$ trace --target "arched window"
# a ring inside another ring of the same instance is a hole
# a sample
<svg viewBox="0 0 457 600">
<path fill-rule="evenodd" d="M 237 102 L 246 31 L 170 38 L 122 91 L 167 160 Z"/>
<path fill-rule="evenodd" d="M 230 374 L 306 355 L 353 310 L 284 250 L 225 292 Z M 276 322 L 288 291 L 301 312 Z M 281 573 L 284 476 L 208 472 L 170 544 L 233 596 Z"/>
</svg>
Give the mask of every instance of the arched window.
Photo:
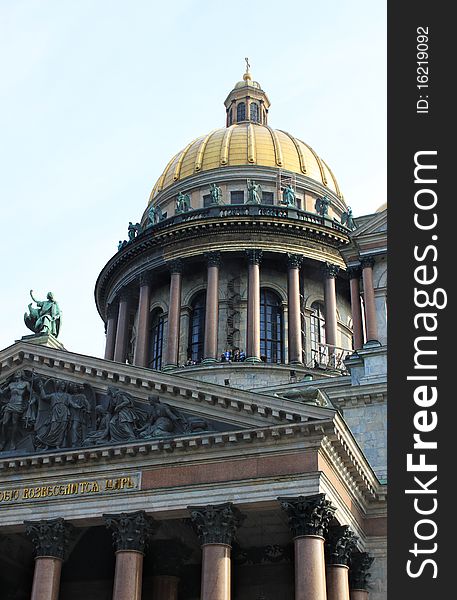
<svg viewBox="0 0 457 600">
<path fill-rule="evenodd" d="M 250 108 L 250 120 L 254 122 L 259 122 L 259 109 L 258 104 L 254 103 L 251 103 Z"/>
<path fill-rule="evenodd" d="M 242 102 L 238 104 L 237 109 L 237 122 L 244 121 L 246 118 L 246 106 L 244 102 Z"/>
<path fill-rule="evenodd" d="M 164 317 L 162 309 L 155 309 L 151 316 L 151 321 L 149 334 L 150 346 L 148 365 L 149 368 L 159 370 L 162 366 L 163 333 L 164 331 Z"/>
<path fill-rule="evenodd" d="M 311 345 L 312 357 L 319 362 L 322 362 L 322 358 L 325 354 L 325 349 L 324 344 L 326 343 L 325 328 L 325 315 L 323 302 L 314 302 L 311 306 L 312 311 L 311 315 L 310 330 Z"/>
<path fill-rule="evenodd" d="M 276 363 L 280 363 L 284 362 L 283 341 L 283 315 L 282 311 L 281 300 L 276 293 L 263 287 L 260 294 L 261 309 L 260 314 L 260 353 L 266 362 Z"/>
<path fill-rule="evenodd" d="M 199 292 L 194 298 L 191 304 L 191 311 L 189 327 L 188 358 L 189 359 L 194 362 L 199 362 L 203 359 L 204 347 L 205 316 L 206 306 L 206 292 Z"/>
</svg>

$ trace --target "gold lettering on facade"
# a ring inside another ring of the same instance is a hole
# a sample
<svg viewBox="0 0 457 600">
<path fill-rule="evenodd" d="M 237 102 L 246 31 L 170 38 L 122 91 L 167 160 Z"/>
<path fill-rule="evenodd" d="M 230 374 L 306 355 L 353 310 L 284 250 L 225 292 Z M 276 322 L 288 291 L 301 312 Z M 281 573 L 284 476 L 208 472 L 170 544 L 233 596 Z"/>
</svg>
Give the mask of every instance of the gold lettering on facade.
<svg viewBox="0 0 457 600">
<path fill-rule="evenodd" d="M 139 480 L 137 475 L 114 478 L 84 481 L 55 484 L 48 484 L 14 489 L 0 490 L 0 504 L 21 501 L 27 501 L 40 499 L 57 498 L 71 496 L 85 496 L 93 494 L 102 494 L 125 490 L 135 489 L 139 487 Z"/>
</svg>

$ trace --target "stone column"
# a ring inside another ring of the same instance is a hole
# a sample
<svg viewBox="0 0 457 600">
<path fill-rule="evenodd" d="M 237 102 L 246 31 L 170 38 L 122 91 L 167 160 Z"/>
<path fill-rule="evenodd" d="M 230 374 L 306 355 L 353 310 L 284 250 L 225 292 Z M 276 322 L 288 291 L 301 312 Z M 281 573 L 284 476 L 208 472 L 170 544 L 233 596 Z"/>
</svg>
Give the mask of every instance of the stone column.
<svg viewBox="0 0 457 600">
<path fill-rule="evenodd" d="M 109 360 L 113 360 L 114 356 L 116 336 L 118 305 L 109 304 L 107 308 L 106 338 L 105 353 L 104 359 Z"/>
<path fill-rule="evenodd" d="M 356 267 L 348 268 L 348 272 L 350 280 L 350 287 L 351 303 L 353 327 L 353 333 L 354 351 L 363 347 L 363 338 L 362 317 L 360 293 L 360 285 L 359 281 L 360 277 L 360 270 Z"/>
<path fill-rule="evenodd" d="M 127 353 L 128 337 L 129 313 L 131 300 L 131 296 L 130 292 L 124 292 L 120 295 L 119 304 L 119 309 L 116 334 L 116 338 L 114 354 L 114 361 L 125 363 Z"/>
<path fill-rule="evenodd" d="M 178 600 L 178 594 L 179 578 L 175 576 L 153 576 L 152 593 L 152 600 Z"/>
<path fill-rule="evenodd" d="M 142 275 L 140 281 L 137 332 L 134 351 L 134 365 L 144 367 L 148 365 L 149 339 L 150 311 L 151 287 L 150 278 L 146 275 Z"/>
<path fill-rule="evenodd" d="M 220 257 L 220 252 L 211 252 L 204 254 L 207 261 L 207 286 L 206 305 L 205 326 L 204 349 L 204 362 L 215 362 L 218 356 L 218 328 L 219 322 L 218 318 L 219 308 L 219 279 Z"/>
<path fill-rule="evenodd" d="M 61 570 L 73 530 L 72 526 L 61 518 L 51 520 L 31 521 L 25 521 L 26 533 L 32 539 L 36 555 L 31 600 L 58 600 L 59 594 Z"/>
<path fill-rule="evenodd" d="M 336 299 L 336 291 L 335 280 L 339 270 L 338 266 L 327 263 L 325 270 L 324 300 L 325 306 L 325 320 L 326 342 L 329 346 L 337 346 L 337 322 Z M 335 354 L 331 347 L 329 348 L 329 355 Z"/>
<path fill-rule="evenodd" d="M 373 266 L 375 261 L 372 257 L 368 257 L 361 260 L 362 267 L 363 289 L 365 312 L 366 332 L 367 342 L 372 341 L 378 341 L 378 334 L 376 310 L 374 289 L 373 280 Z"/>
<path fill-rule="evenodd" d="M 348 575 L 349 569 L 348 565 L 350 560 L 351 555 L 355 548 L 357 539 L 348 526 L 343 526 L 338 525 L 329 527 L 325 545 L 327 568 L 326 574 L 327 580 L 327 600 L 350 600 L 349 591 L 349 579 Z"/>
<path fill-rule="evenodd" d="M 354 551 L 351 555 L 349 563 L 349 575 L 350 600 L 368 600 L 368 587 L 370 576 L 369 570 L 374 560 L 374 558 L 365 552 Z"/>
<path fill-rule="evenodd" d="M 302 496 L 291 498 L 278 498 L 281 504 L 281 508 L 286 511 L 294 540 L 295 570 L 295 600 L 326 600 L 326 580 L 324 550 L 324 536 L 336 509 L 325 498 L 323 493 L 306 497 Z"/>
<path fill-rule="evenodd" d="M 192 550 L 182 543 L 179 539 L 173 538 L 174 539 L 158 540 L 154 541 L 150 547 L 150 551 L 153 558 L 153 569 L 152 588 L 150 596 L 152 600 L 178 600 L 178 589 L 184 561 L 192 555 Z"/>
<path fill-rule="evenodd" d="M 144 553 L 149 540 L 155 529 L 154 521 L 143 511 L 137 511 L 132 513 L 107 514 L 103 515 L 106 525 L 112 532 L 113 539 L 116 555 L 113 595 L 113 600 L 141 600 L 142 590 L 142 574 Z"/>
<path fill-rule="evenodd" d="M 247 315 L 246 359 L 252 362 L 260 362 L 260 265 L 263 254 L 261 250 L 246 250 L 249 263 L 248 268 L 248 292 Z"/>
<path fill-rule="evenodd" d="M 212 505 L 196 507 L 188 507 L 194 529 L 199 537 L 202 545 L 202 561 L 201 600 L 230 600 L 231 596 L 231 545 L 238 527 L 244 518 L 231 502 L 219 505 Z"/>
<path fill-rule="evenodd" d="M 174 261 L 170 262 L 169 266 L 171 275 L 170 282 L 169 304 L 168 317 L 168 340 L 167 351 L 165 359 L 165 366 L 173 367 L 178 365 L 179 357 L 179 347 L 180 325 L 182 274 L 183 262 L 179 259 Z"/>
<path fill-rule="evenodd" d="M 300 269 L 303 259 L 302 255 L 290 254 L 288 256 L 288 347 L 289 363 L 294 364 L 303 364 L 302 349 L 302 329 L 300 303 L 300 283 L 299 279 Z"/>
</svg>

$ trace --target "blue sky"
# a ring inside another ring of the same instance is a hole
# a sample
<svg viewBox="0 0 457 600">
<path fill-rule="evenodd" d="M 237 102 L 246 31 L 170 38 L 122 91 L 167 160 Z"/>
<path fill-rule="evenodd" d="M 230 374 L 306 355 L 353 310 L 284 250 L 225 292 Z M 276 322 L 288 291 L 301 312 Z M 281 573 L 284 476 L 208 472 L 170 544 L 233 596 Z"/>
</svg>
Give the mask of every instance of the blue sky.
<svg viewBox="0 0 457 600">
<path fill-rule="evenodd" d="M 139 220 L 153 185 L 171 156 L 197 136 L 225 124 L 224 98 L 244 71 L 244 56 L 249 56 L 253 78 L 259 81 L 271 100 L 269 124 L 288 131 L 310 144 L 334 171 L 347 202 L 357 215 L 372 212 L 386 200 L 386 6 L 384 0 L 259 1 L 220 3 L 205 1 L 177 0 L 173 2 L 100 0 L 0 0 L 0 231 L 2 303 L 0 314 L 0 349 L 29 333 L 23 322 L 31 287 L 40 298 L 52 289 L 64 313 L 60 339 L 68 350 L 95 356 L 104 355 L 104 326 L 94 306 L 93 291 L 98 272 L 117 249 L 117 240 L 127 238 L 127 222 Z"/>
</svg>

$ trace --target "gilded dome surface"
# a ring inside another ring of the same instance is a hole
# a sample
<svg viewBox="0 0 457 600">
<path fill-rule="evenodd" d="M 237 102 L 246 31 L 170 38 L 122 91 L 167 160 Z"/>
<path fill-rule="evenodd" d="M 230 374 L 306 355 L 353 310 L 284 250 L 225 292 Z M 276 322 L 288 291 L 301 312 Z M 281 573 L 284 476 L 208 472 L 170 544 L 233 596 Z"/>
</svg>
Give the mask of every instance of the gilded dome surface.
<svg viewBox="0 0 457 600">
<path fill-rule="evenodd" d="M 271 167 L 303 175 L 320 183 L 341 198 L 342 196 L 337 182 L 331 170 L 310 146 L 286 132 L 259 123 L 242 122 L 215 130 L 194 140 L 172 158 L 159 178 L 151 193 L 150 202 L 162 190 L 179 181 L 183 181 L 190 176 L 215 169 L 238 166 L 254 166 Z"/>
</svg>

